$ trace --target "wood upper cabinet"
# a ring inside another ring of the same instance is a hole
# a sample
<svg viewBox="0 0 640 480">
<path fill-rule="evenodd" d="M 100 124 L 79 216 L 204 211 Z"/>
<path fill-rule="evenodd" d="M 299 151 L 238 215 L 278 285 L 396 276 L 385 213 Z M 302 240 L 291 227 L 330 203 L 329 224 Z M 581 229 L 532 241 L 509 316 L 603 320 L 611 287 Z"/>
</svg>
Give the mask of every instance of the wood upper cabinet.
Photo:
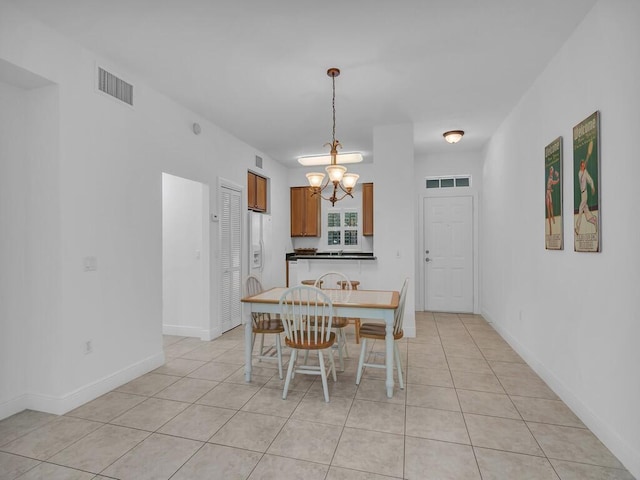
<svg viewBox="0 0 640 480">
<path fill-rule="evenodd" d="M 319 195 L 312 196 L 309 187 L 291 187 L 290 192 L 291 231 L 291 237 L 319 237 L 321 231 L 320 227 L 321 223 L 320 218 L 321 210 L 320 199 Z"/>
<path fill-rule="evenodd" d="M 373 183 L 362 183 L 362 210 L 363 214 L 362 227 L 362 234 L 365 236 L 372 236 L 374 231 L 373 218 Z"/>
<path fill-rule="evenodd" d="M 267 212 L 267 179 L 252 172 L 248 172 L 248 177 L 247 181 L 248 189 L 248 209 L 261 212 Z"/>
</svg>

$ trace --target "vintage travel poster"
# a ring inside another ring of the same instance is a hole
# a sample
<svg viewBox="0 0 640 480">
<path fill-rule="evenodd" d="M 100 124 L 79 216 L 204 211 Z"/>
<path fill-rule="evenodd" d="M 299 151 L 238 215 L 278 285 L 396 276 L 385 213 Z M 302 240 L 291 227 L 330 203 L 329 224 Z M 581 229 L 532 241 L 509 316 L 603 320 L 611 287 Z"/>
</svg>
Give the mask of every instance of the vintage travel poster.
<svg viewBox="0 0 640 480">
<path fill-rule="evenodd" d="M 599 112 L 597 111 L 573 128 L 573 140 L 574 212 L 574 250 L 578 252 L 599 252 L 601 248 L 600 235 L 600 203 L 599 186 L 600 182 L 599 167 L 600 162 L 599 149 Z"/>
<path fill-rule="evenodd" d="M 562 137 L 558 137 L 545 147 L 545 210 L 546 214 L 545 223 L 545 248 L 551 250 L 563 250 L 562 187 Z"/>
</svg>

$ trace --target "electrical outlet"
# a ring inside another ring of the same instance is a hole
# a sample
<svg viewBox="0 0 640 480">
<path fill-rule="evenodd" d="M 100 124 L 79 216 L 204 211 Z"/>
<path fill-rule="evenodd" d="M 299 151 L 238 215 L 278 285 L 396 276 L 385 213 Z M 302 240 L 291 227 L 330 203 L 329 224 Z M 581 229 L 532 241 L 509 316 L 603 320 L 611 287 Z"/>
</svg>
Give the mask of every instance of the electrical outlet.
<svg viewBox="0 0 640 480">
<path fill-rule="evenodd" d="M 93 349 L 92 340 L 85 341 L 84 355 L 89 354 L 93 352 Z"/>
</svg>

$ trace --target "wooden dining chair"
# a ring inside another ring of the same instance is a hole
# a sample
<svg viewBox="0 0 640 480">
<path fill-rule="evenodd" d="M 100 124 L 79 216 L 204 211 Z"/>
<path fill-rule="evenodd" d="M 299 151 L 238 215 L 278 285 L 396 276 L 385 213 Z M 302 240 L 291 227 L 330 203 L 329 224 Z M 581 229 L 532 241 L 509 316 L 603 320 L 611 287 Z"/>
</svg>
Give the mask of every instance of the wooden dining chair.
<svg viewBox="0 0 640 480">
<path fill-rule="evenodd" d="M 290 382 L 296 373 L 302 374 L 321 375 L 325 402 L 329 402 L 329 397 L 326 373 L 330 372 L 334 381 L 337 381 L 332 347 L 336 339 L 336 334 L 332 332 L 333 308 L 331 300 L 323 291 L 311 286 L 300 285 L 290 288 L 283 292 L 279 302 L 282 320 L 285 332 L 285 343 L 292 351 L 287 372 L 282 399 L 286 399 Z M 308 365 L 306 361 L 298 366 L 298 355 L 300 351 L 308 352 L 315 351 L 318 355 L 318 365 Z M 328 355 L 329 365 L 325 364 L 324 355 L 325 351 Z"/>
<path fill-rule="evenodd" d="M 360 336 L 359 331 L 361 324 L 361 318 L 348 318 L 349 322 L 354 323 L 354 330 L 355 334 L 356 344 L 360 344 Z M 360 285 L 360 282 L 356 280 L 352 280 L 346 281 L 343 280 L 338 282 L 341 288 L 346 289 L 349 283 L 352 290 L 358 290 L 358 286 Z"/>
<path fill-rule="evenodd" d="M 264 313 L 252 312 L 252 356 L 255 356 L 260 361 L 265 360 L 273 360 L 275 354 L 277 359 L 279 378 L 283 379 L 283 368 L 281 339 L 280 334 L 284 332 L 284 328 L 282 322 L 279 318 L 274 318 L 268 313 Z M 245 287 L 244 296 L 251 296 L 259 294 L 264 290 L 258 277 L 254 275 L 249 275 L 245 280 Z M 265 335 L 271 335 L 275 336 L 275 344 L 265 346 Z M 261 335 L 259 352 L 253 355 L 257 335 Z"/>
<path fill-rule="evenodd" d="M 367 339 L 385 341 L 386 333 L 386 327 L 384 323 L 379 323 L 367 322 L 362 324 L 360 329 L 361 347 L 356 382 L 358 386 L 361 380 L 364 367 L 382 368 L 386 368 L 385 363 L 365 363 L 365 357 L 367 353 Z M 403 338 L 403 325 L 404 309 L 409 279 L 407 278 L 404 282 L 401 291 L 398 306 L 395 310 L 394 315 L 393 333 L 394 337 L 394 367 L 397 371 L 400 388 L 404 390 L 404 384 L 402 370 L 402 365 L 397 340 Z M 382 352 L 371 352 L 371 355 L 386 355 L 386 349 Z"/>
<path fill-rule="evenodd" d="M 330 297 L 333 302 L 343 301 L 349 298 L 352 289 L 352 285 L 347 276 L 341 272 L 331 271 L 323 274 L 315 280 L 315 286 L 321 289 Z M 338 317 L 334 316 L 332 326 L 335 330 L 337 338 L 336 345 L 338 352 L 340 366 L 340 370 L 344 372 L 344 357 L 349 357 L 347 343 L 346 332 L 346 328 L 349 324 L 349 319 L 345 317 Z"/>
</svg>

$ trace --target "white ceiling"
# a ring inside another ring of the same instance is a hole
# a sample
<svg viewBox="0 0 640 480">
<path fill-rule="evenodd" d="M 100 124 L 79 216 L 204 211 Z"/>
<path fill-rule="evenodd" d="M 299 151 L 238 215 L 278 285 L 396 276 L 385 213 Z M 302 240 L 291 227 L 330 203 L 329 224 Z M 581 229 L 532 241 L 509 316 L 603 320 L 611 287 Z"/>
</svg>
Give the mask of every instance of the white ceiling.
<svg viewBox="0 0 640 480">
<path fill-rule="evenodd" d="M 163 0 L 14 0 L 14 4 L 57 30 L 139 76 L 154 87 L 285 165 L 294 166 L 298 155 L 324 153 L 323 143 L 331 141 L 331 80 L 326 74 L 327 67 L 339 67 L 343 73 L 336 80 L 337 138 L 344 144 L 344 151 L 360 151 L 371 161 L 373 126 L 413 122 L 416 154 L 481 148 L 597 0 Z M 449 128 L 467 131 L 459 145 L 446 145 L 441 134 Z"/>
</svg>

